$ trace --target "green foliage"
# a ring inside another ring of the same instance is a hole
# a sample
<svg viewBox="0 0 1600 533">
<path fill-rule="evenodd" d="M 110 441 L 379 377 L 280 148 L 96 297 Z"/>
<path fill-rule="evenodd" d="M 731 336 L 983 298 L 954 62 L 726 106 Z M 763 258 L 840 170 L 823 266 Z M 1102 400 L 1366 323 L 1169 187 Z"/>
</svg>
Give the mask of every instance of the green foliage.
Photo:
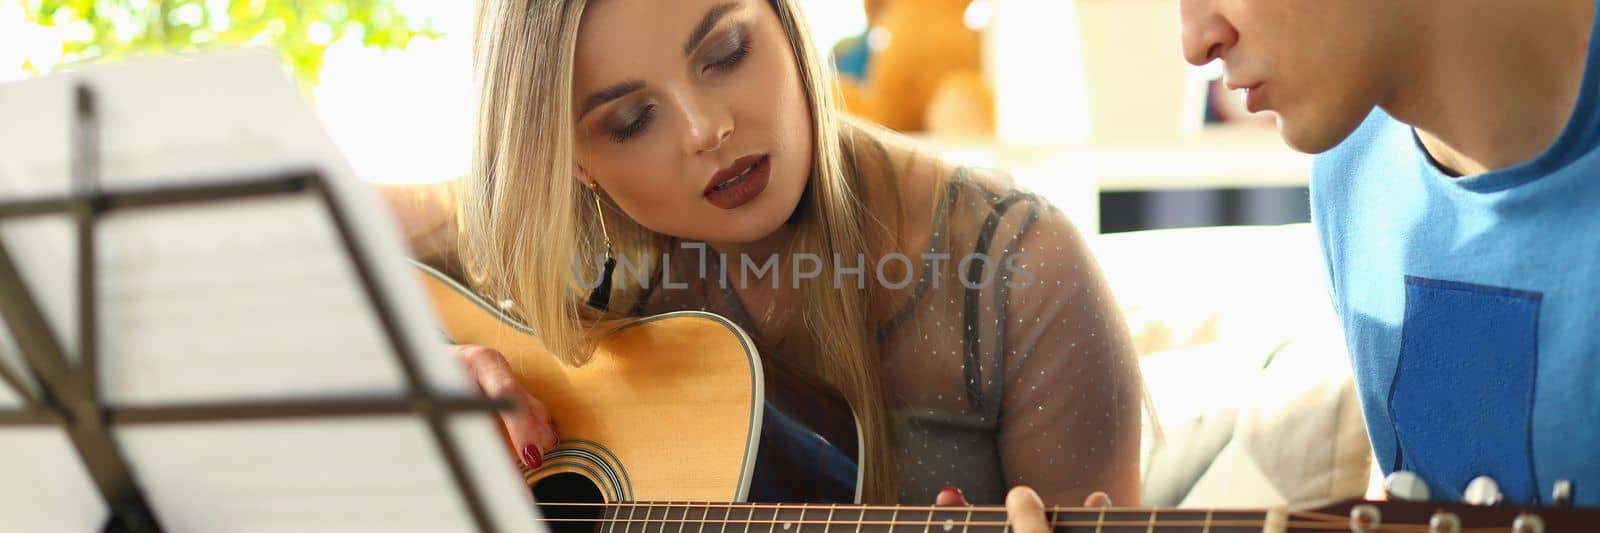
<svg viewBox="0 0 1600 533">
<path fill-rule="evenodd" d="M 386 49 L 404 49 L 413 37 L 437 38 L 439 34 L 423 23 L 406 19 L 392 0 L 23 0 L 27 22 L 48 27 L 85 23 L 91 31 L 67 31 L 62 50 L 62 65 L 113 59 L 134 54 L 190 52 L 220 46 L 269 45 L 276 49 L 306 90 L 317 84 L 325 50 L 333 43 L 347 37 L 359 37 L 364 45 Z M 27 63 L 22 67 L 32 72 L 38 68 Z"/>
</svg>

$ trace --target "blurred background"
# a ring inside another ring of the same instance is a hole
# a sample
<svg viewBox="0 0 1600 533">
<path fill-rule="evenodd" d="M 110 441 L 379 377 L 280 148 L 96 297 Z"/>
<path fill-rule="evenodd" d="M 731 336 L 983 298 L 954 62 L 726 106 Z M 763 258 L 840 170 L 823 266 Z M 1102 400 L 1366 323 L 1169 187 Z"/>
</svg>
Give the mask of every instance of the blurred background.
<svg viewBox="0 0 1600 533">
<path fill-rule="evenodd" d="M 852 112 L 921 139 L 950 159 L 1009 170 L 1018 180 L 1068 211 L 1085 231 L 1103 233 L 1159 228 L 1295 222 L 1307 220 L 1305 186 L 1310 160 L 1284 148 L 1271 131 L 1271 118 L 1246 115 L 1236 95 L 1220 90 L 1216 68 L 1193 68 L 1181 61 L 1175 0 L 801 0 L 814 30 L 815 46 L 834 60 L 842 81 L 845 106 Z M 146 53 L 160 54 L 239 45 L 275 47 L 322 115 L 332 135 L 363 179 L 382 182 L 435 181 L 462 175 L 468 162 L 472 98 L 470 67 L 472 2 L 428 0 L 0 0 L 0 81 L 22 79 L 82 64 Z"/>
<path fill-rule="evenodd" d="M 1265 507 L 1360 495 L 1366 485 L 1370 455 L 1339 330 L 1326 297 L 1324 271 L 1308 217 L 1309 157 L 1284 148 L 1269 117 L 1244 114 L 1238 95 L 1220 90 L 1216 67 L 1194 68 L 1181 60 L 1178 0 L 798 0 L 808 13 L 816 46 L 840 71 L 842 100 L 849 111 L 913 136 L 948 159 L 1004 170 L 1066 212 L 1089 239 L 1129 325 L 1157 413 L 1143 445 L 1144 505 Z M 444 181 L 466 174 L 470 155 L 472 2 L 465 0 L 0 0 L 0 83 L 143 53 L 161 54 L 240 45 L 274 47 L 358 175 L 372 183 Z"/>
</svg>

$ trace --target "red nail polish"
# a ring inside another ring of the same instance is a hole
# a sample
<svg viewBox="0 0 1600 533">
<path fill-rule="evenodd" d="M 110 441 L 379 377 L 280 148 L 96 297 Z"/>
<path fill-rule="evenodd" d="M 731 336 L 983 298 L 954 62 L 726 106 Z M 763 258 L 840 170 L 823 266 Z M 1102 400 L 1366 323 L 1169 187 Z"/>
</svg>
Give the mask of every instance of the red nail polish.
<svg viewBox="0 0 1600 533">
<path fill-rule="evenodd" d="M 538 469 L 542 464 L 543 451 L 535 444 L 528 444 L 522 450 L 522 457 L 525 463 L 532 469 Z"/>
<path fill-rule="evenodd" d="M 946 503 L 950 505 L 965 505 L 967 502 L 962 492 L 959 488 L 952 485 L 945 485 L 941 490 L 938 497 L 940 501 L 948 501 L 954 498 L 954 502 Z"/>
</svg>

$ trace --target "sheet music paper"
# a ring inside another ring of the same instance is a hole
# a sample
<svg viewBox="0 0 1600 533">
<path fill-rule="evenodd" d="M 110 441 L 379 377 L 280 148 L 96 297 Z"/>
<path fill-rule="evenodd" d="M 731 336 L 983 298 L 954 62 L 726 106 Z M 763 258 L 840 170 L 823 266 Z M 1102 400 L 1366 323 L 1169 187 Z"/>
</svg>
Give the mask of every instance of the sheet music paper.
<svg viewBox="0 0 1600 533">
<path fill-rule="evenodd" d="M 26 367 L 19 348 L 7 329 L 0 326 L 0 366 L 23 381 L 24 391 L 15 391 L 0 381 L 0 410 L 9 409 L 20 409 L 24 407 L 23 398 L 20 394 L 26 394 L 31 397 L 36 397 L 38 392 L 37 385 L 26 371 Z"/>
<path fill-rule="evenodd" d="M 53 427 L 35 426 L 0 429 L 0 529 L 9 532 L 98 532 L 107 517 L 107 513 L 89 476 L 64 433 Z"/>
<path fill-rule="evenodd" d="M 317 196 L 309 194 L 110 212 L 97 225 L 100 390 L 106 402 L 117 407 L 257 401 L 398 397 L 407 385 L 332 219 Z M 313 113 L 270 53 L 234 53 L 178 60 L 138 60 L 0 87 L 0 202 L 64 194 L 70 186 L 69 136 L 74 83 L 83 81 L 93 89 L 100 119 L 102 189 L 113 192 L 159 186 L 238 181 L 238 177 L 299 169 L 319 169 L 371 265 L 376 283 L 393 304 L 405 343 L 417 349 L 424 381 L 435 393 L 466 397 L 474 390 L 437 332 L 435 315 L 420 289 L 391 215 L 366 185 L 357 182 Z M 437 447 L 421 416 L 391 416 L 124 425 L 113 433 L 166 531 L 476 531 Z M 75 352 L 75 236 L 65 218 L 0 222 L 0 234 L 65 348 Z M 499 531 L 543 531 L 491 415 L 454 414 L 445 425 Z M 68 490 L 34 493 L 0 474 L 0 516 L 55 525 L 50 531 L 95 531 L 60 522 L 60 515 L 93 516 L 100 502 Z M 0 473 L 17 471 L 51 441 L 32 433 L 61 431 L 0 426 Z"/>
<path fill-rule="evenodd" d="M 29 250 L 43 257 L 54 258 L 49 261 L 20 261 L 16 266 L 38 304 L 53 328 L 56 338 L 73 362 L 77 363 L 78 341 L 74 328 L 68 327 L 76 321 L 77 303 L 73 283 L 77 258 L 74 225 L 67 215 L 43 215 L 7 220 L 0 224 L 0 236 L 9 252 L 16 256 L 20 250 Z M 0 201 L 10 200 L 10 195 L 0 193 Z M 6 148 L 0 145 L 0 157 L 5 157 Z M 0 110 L 0 116 L 10 116 L 4 110 Z M 0 173 L 0 183 L 4 183 L 5 175 Z"/>
</svg>

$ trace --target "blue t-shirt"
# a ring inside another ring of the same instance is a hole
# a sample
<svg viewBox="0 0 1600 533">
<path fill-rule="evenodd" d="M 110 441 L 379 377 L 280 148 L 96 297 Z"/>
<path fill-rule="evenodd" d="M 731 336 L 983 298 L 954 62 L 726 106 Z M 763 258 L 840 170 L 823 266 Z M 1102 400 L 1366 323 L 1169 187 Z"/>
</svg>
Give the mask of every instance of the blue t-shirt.
<svg viewBox="0 0 1600 533">
<path fill-rule="evenodd" d="M 1312 180 L 1312 210 L 1331 281 L 1331 294 L 1345 332 L 1370 438 L 1384 474 L 1406 469 L 1424 478 L 1435 500 L 1458 500 L 1469 481 L 1482 474 L 1495 478 L 1508 503 L 1548 503 L 1557 480 L 1571 480 L 1577 505 L 1600 506 L 1600 79 L 1600 39 L 1591 39 L 1588 65 L 1574 113 L 1557 141 L 1533 161 L 1477 176 L 1453 178 L 1442 172 L 1422 148 L 1413 129 L 1376 110 L 1346 142 L 1316 160 Z"/>
</svg>

